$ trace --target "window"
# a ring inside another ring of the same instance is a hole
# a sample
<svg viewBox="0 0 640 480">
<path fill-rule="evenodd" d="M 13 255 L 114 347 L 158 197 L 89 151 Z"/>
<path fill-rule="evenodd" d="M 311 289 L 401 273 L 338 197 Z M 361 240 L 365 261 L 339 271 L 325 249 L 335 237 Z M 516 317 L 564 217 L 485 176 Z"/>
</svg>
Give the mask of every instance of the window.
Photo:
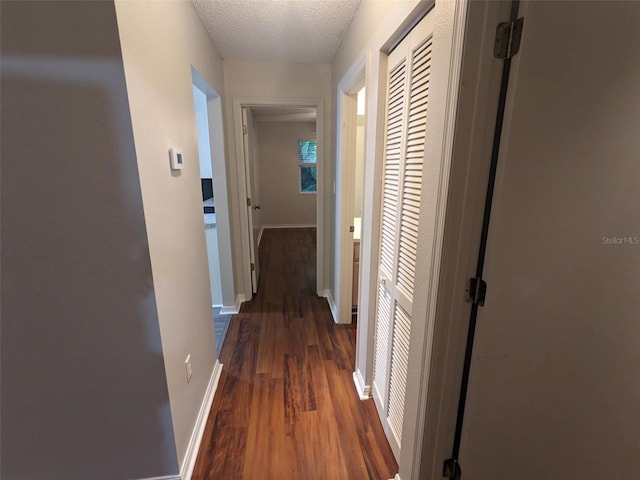
<svg viewBox="0 0 640 480">
<path fill-rule="evenodd" d="M 299 140 L 299 159 L 300 181 L 300 194 L 315 194 L 317 191 L 317 140 Z"/>
</svg>

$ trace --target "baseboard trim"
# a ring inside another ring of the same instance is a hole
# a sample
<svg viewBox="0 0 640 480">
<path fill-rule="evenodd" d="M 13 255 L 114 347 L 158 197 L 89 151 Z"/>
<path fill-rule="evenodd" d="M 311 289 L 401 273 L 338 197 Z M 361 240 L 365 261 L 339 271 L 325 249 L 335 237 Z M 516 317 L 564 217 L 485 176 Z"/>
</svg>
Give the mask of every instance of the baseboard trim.
<svg viewBox="0 0 640 480">
<path fill-rule="evenodd" d="M 241 306 L 246 300 L 246 298 L 244 294 L 239 294 L 236 298 L 235 306 L 236 312 L 234 313 L 239 313 L 240 311 Z"/>
<path fill-rule="evenodd" d="M 262 229 L 276 229 L 297 228 L 306 228 L 317 227 L 317 223 L 309 223 L 307 224 L 277 224 L 263 225 Z"/>
<path fill-rule="evenodd" d="M 334 300 L 330 290 L 326 289 L 319 292 L 319 295 L 327 299 L 334 323 L 338 323 L 337 307 Z"/>
<path fill-rule="evenodd" d="M 180 475 L 180 480 L 190 480 L 194 469 L 200 445 L 214 397 L 222 371 L 223 365 L 216 360 L 196 421 L 187 448 L 182 464 Z"/>
<path fill-rule="evenodd" d="M 230 306 L 222 306 L 220 312 L 221 315 L 226 314 L 234 314 L 238 313 L 238 309 L 235 304 Z"/>
<path fill-rule="evenodd" d="M 371 398 L 371 386 L 365 385 L 364 380 L 361 375 L 359 370 L 353 371 L 353 378 L 356 390 L 361 400 L 367 400 Z"/>
<path fill-rule="evenodd" d="M 220 313 L 221 314 L 235 314 L 239 313 L 241 305 L 241 304 L 245 302 L 246 300 L 245 296 L 243 294 L 239 294 L 236 298 L 235 303 L 234 305 L 228 306 L 222 306 Z"/>
</svg>

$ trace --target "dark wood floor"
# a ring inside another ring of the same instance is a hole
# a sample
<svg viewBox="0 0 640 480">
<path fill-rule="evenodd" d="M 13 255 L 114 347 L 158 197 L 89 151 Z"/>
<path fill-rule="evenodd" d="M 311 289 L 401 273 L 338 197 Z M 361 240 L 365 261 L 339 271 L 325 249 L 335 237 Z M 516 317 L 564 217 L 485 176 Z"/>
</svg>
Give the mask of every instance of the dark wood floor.
<svg viewBox="0 0 640 480">
<path fill-rule="evenodd" d="M 315 296 L 315 228 L 302 229 L 271 229 L 264 232 L 260 248 L 261 277 L 259 291 L 252 301 L 244 304 L 240 313 L 232 319 L 220 359 L 224 366 L 193 473 L 193 480 L 216 479 L 257 479 L 350 480 L 365 479 L 388 480 L 397 473 L 397 465 L 384 434 L 372 400 L 360 401 L 353 385 L 354 354 L 353 333 L 349 326 L 335 326 L 325 299 Z"/>
</svg>

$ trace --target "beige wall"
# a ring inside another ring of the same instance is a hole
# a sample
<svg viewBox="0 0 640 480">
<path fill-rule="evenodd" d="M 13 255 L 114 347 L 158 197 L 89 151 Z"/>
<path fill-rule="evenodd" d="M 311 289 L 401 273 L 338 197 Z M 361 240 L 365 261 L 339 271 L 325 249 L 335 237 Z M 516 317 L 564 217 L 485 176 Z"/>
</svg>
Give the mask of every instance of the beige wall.
<svg viewBox="0 0 640 480">
<path fill-rule="evenodd" d="M 190 2 L 141 2 L 117 1 L 116 6 L 139 170 L 156 295 L 177 452 L 182 468 L 190 437 L 216 360 L 216 349 L 203 218 L 191 68 L 195 68 L 213 89 L 223 95 L 224 83 L 221 60 Z M 182 148 L 186 165 L 180 173 L 171 172 L 167 153 L 172 146 Z M 190 353 L 194 377 L 187 384 L 184 361 Z M 216 201 L 221 193 L 216 190 Z"/>
<path fill-rule="evenodd" d="M 299 194 L 298 140 L 315 140 L 315 123 L 261 122 L 257 124 L 257 148 L 259 152 L 260 170 L 259 178 L 261 210 L 263 226 L 287 225 L 316 224 L 316 194 Z"/>
<path fill-rule="evenodd" d="M 235 133 L 233 129 L 233 114 L 232 99 L 236 97 L 262 99 L 307 99 L 311 100 L 320 99 L 324 100 L 325 120 L 324 124 L 325 138 L 324 148 L 325 156 L 325 180 L 331 177 L 329 157 L 331 114 L 331 64 L 290 64 L 255 62 L 230 61 L 224 60 L 224 70 L 227 105 L 226 110 L 227 128 L 227 143 L 229 154 L 229 176 L 232 180 L 230 195 L 232 202 L 232 216 L 239 218 L 237 175 L 236 165 L 238 160 L 235 144 Z M 328 268 L 329 258 L 328 254 L 329 234 L 327 227 L 324 233 L 325 254 L 324 271 Z M 332 184 L 327 180 L 324 188 L 325 202 L 328 205 L 333 194 Z M 329 216 L 328 208 L 325 208 L 324 223 L 329 226 L 333 220 L 333 216 Z M 234 243 L 240 244 L 240 226 L 234 229 Z M 243 285 L 244 291 L 250 291 L 250 286 Z M 236 258 L 236 265 L 241 265 L 241 259 Z"/>
<path fill-rule="evenodd" d="M 0 477 L 9 480 L 89 479 L 102 480 L 176 477 L 178 470 L 158 319 L 134 142 L 113 2 L 2 2 L 1 46 L 2 98 L 1 163 L 2 238 L 1 423 L 2 457 Z"/>
</svg>

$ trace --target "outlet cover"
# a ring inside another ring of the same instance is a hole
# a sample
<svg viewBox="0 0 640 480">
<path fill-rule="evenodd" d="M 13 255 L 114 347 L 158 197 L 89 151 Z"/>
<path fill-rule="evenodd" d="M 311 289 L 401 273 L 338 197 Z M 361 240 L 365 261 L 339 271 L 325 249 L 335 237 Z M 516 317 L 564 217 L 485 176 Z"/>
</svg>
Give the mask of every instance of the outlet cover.
<svg viewBox="0 0 640 480">
<path fill-rule="evenodd" d="M 185 362 L 186 374 L 187 382 L 189 383 L 192 377 L 192 372 L 191 355 L 189 354 L 186 358 Z"/>
</svg>

